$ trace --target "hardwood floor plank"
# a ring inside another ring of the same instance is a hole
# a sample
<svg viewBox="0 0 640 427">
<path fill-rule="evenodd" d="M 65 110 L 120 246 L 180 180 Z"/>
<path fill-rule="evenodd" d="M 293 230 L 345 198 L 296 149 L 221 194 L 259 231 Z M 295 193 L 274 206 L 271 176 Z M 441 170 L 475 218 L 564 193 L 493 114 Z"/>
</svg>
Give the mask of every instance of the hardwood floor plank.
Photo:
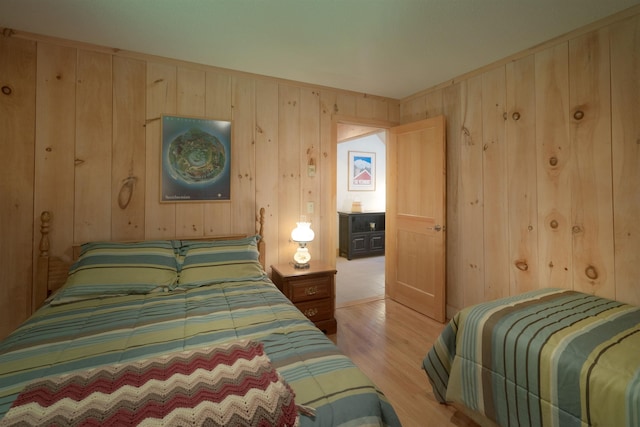
<svg viewBox="0 0 640 427">
<path fill-rule="evenodd" d="M 426 374 L 422 369 L 422 360 L 445 325 L 439 323 L 389 299 L 379 299 L 336 309 L 335 317 L 338 323 L 337 333 L 329 336 L 345 354 L 349 356 L 376 384 L 388 398 L 398 414 L 404 427 L 440 426 L 475 427 L 475 423 L 463 414 L 452 407 L 438 403 L 434 396 Z"/>
</svg>

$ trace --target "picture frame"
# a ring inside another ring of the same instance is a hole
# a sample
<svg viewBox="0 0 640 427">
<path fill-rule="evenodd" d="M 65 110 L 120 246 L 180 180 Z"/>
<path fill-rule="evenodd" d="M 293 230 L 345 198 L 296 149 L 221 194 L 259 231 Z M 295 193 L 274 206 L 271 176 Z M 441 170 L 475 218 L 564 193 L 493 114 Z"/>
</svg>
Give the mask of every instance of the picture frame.
<svg viewBox="0 0 640 427">
<path fill-rule="evenodd" d="M 372 152 L 352 151 L 348 151 L 348 191 L 375 191 L 376 173 L 376 153 Z"/>
<path fill-rule="evenodd" d="M 230 173 L 232 129 L 231 122 L 207 118 L 172 115 L 161 115 L 161 159 L 160 202 L 190 202 L 231 201 Z"/>
</svg>

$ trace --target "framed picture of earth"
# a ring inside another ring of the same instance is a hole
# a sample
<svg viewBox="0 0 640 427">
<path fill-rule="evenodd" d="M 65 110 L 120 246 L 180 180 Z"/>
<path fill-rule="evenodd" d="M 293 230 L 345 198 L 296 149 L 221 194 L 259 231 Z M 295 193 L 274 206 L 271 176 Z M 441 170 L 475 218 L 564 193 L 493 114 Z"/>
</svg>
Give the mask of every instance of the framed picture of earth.
<svg viewBox="0 0 640 427">
<path fill-rule="evenodd" d="M 211 119 L 168 115 L 163 115 L 161 129 L 162 148 L 161 153 L 161 202 L 218 201 L 230 201 L 231 122 Z"/>
</svg>

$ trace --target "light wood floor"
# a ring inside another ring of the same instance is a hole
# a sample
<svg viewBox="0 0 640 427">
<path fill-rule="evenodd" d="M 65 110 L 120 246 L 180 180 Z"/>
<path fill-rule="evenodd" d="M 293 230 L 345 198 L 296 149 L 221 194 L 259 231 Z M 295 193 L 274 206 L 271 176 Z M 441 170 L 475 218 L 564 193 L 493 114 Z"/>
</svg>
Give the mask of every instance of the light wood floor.
<svg viewBox="0 0 640 427">
<path fill-rule="evenodd" d="M 338 308 L 335 315 L 338 323 L 337 333 L 329 336 L 347 356 L 376 383 L 393 405 L 404 427 L 447 426 L 477 426 L 471 420 L 455 409 L 438 403 L 435 399 L 426 375 L 422 368 L 422 360 L 444 326 L 424 316 L 389 299 L 380 299 Z"/>
<path fill-rule="evenodd" d="M 377 256 L 348 260 L 343 257 L 336 257 L 336 307 L 340 307 L 364 300 L 371 300 L 384 298 L 385 292 L 385 256 Z"/>
</svg>

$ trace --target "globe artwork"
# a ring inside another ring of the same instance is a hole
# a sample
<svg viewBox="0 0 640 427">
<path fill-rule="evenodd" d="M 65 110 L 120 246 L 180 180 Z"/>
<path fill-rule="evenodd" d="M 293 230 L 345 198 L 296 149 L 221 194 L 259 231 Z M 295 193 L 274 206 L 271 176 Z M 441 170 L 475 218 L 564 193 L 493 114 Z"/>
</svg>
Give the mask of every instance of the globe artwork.
<svg viewBox="0 0 640 427">
<path fill-rule="evenodd" d="M 204 184 L 214 182 L 224 171 L 226 159 L 225 147 L 216 136 L 203 131 L 197 128 L 192 128 L 172 140 L 167 151 L 170 173 L 174 179 L 179 179 L 187 184 Z"/>
</svg>

